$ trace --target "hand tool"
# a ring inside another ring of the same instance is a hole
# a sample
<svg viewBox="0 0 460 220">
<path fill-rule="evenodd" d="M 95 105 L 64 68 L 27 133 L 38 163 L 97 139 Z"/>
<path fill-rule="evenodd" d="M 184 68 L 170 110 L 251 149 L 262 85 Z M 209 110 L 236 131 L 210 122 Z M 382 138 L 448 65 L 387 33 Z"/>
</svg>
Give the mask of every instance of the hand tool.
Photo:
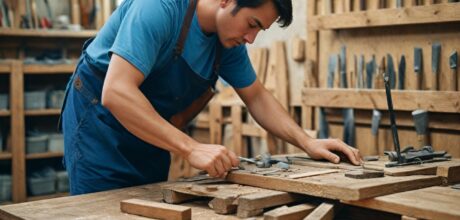
<svg viewBox="0 0 460 220">
<path fill-rule="evenodd" d="M 394 67 L 393 59 L 391 55 L 389 54 L 387 54 L 387 67 L 386 69 L 387 73 L 389 76 L 390 83 L 390 87 L 391 89 L 395 89 L 396 85 L 396 79 Z"/>
<path fill-rule="evenodd" d="M 362 11 L 366 10 L 366 0 L 360 0 L 359 5 L 359 10 Z"/>
<path fill-rule="evenodd" d="M 389 78 L 387 74 L 385 74 L 384 77 L 385 88 L 388 106 L 389 111 L 390 115 L 390 120 L 394 143 L 395 151 L 388 151 L 384 153 L 388 156 L 390 162 L 386 164 L 385 163 L 385 167 L 392 167 L 410 165 L 417 164 L 450 160 L 451 156 L 445 151 L 439 151 L 435 152 L 431 146 L 424 146 L 421 150 L 416 150 L 412 147 L 407 147 L 402 151 L 400 150 L 399 139 L 395 119 L 395 114 L 393 109 L 393 105 L 391 96 L 391 92 L 389 84 Z"/>
<path fill-rule="evenodd" d="M 373 59 L 369 62 L 366 65 L 366 88 L 370 89 L 373 88 L 373 80 L 375 72 L 376 67 L 375 66 L 375 57 L 373 57 Z M 364 87 L 364 83 L 363 81 L 363 85 Z"/>
<path fill-rule="evenodd" d="M 383 155 L 383 149 L 380 149 L 378 142 L 378 131 L 381 119 L 381 112 L 376 109 L 374 109 L 372 115 L 371 133 L 373 137 L 374 140 L 373 141 L 375 151 L 374 151 L 373 155 Z"/>
<path fill-rule="evenodd" d="M 432 44 L 432 83 L 431 90 L 438 90 L 439 88 L 438 75 L 439 69 L 439 65 L 441 49 L 441 44 L 437 42 L 436 42 Z"/>
<path fill-rule="evenodd" d="M 404 90 L 405 88 L 405 78 L 406 64 L 406 60 L 404 55 L 402 55 L 399 63 L 398 72 L 398 89 L 400 90 Z"/>
<path fill-rule="evenodd" d="M 458 79 L 457 72 L 457 68 L 458 58 L 457 51 L 453 51 L 449 58 L 449 64 L 451 71 L 450 77 L 449 80 L 450 82 L 450 86 L 449 90 L 452 91 L 458 91 L 458 87 L 460 84 L 460 79 Z"/>
<path fill-rule="evenodd" d="M 420 48 L 416 47 L 415 49 L 414 47 L 414 70 L 416 79 L 415 82 L 415 89 L 417 90 L 421 90 L 422 88 L 423 69 L 422 48 Z"/>
<path fill-rule="evenodd" d="M 355 146 L 355 129 L 354 114 L 354 110 L 350 108 L 348 109 L 343 109 L 344 127 L 344 131 L 343 136 L 344 142 L 350 146 Z M 340 55 L 340 87 L 343 88 L 347 88 L 348 84 L 346 74 L 347 71 L 346 66 L 346 47 L 344 44 L 341 48 Z"/>
<path fill-rule="evenodd" d="M 423 147 L 429 145 L 429 136 L 427 132 L 428 128 L 428 120 L 429 122 L 428 116 L 428 112 L 425 110 L 419 109 L 414 111 L 413 110 L 412 114 L 417 135 L 417 139 L 418 145 L 419 147 Z"/>
<path fill-rule="evenodd" d="M 329 134 L 328 123 L 326 117 L 326 113 L 324 108 L 320 108 L 319 111 L 319 133 L 318 135 L 320 139 L 325 139 L 329 138 Z M 334 81 L 334 77 L 337 64 L 337 55 L 331 55 L 329 58 L 328 70 L 327 83 L 327 88 L 333 88 Z"/>
<path fill-rule="evenodd" d="M 364 63 L 364 56 L 362 55 L 360 55 L 358 59 L 357 74 L 358 74 L 357 81 L 357 88 L 364 88 L 364 77 L 363 73 Z"/>
</svg>

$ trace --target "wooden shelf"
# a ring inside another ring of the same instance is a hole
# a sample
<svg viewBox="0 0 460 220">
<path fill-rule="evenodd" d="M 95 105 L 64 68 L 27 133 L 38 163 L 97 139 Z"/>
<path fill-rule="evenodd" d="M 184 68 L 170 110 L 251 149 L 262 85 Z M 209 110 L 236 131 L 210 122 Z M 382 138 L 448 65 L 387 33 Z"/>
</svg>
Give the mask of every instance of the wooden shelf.
<svg viewBox="0 0 460 220">
<path fill-rule="evenodd" d="M 44 153 L 38 153 L 28 154 L 26 155 L 26 159 L 43 159 L 52 158 L 61 157 L 63 156 L 63 152 L 48 152 Z"/>
<path fill-rule="evenodd" d="M 40 30 L 28 29 L 20 29 L 4 28 L 0 28 L 0 36 L 24 37 L 38 37 L 49 38 L 53 37 L 60 38 L 90 38 L 96 36 L 97 32 L 98 31 L 92 30 L 73 31 L 65 30 L 48 30 L 44 29 Z"/>
<path fill-rule="evenodd" d="M 10 160 L 12 158 L 12 154 L 10 153 L 4 152 L 0 152 L 0 160 Z"/>
<path fill-rule="evenodd" d="M 28 116 L 47 116 L 60 115 L 61 109 L 42 109 L 40 110 L 25 110 L 25 115 Z"/>
<path fill-rule="evenodd" d="M 75 69 L 76 65 L 75 63 L 73 64 L 58 64 L 54 65 L 40 64 L 28 64 L 24 65 L 24 74 L 72 74 Z"/>
<path fill-rule="evenodd" d="M 303 103 L 307 106 L 338 108 L 370 109 L 377 109 L 386 110 L 388 109 L 385 91 L 383 90 L 373 90 L 365 89 L 361 90 L 349 89 L 325 89 L 321 88 L 313 89 L 303 89 Z M 395 110 L 410 111 L 418 109 L 424 109 L 431 112 L 456 113 L 460 112 L 460 92 L 438 91 L 417 91 L 411 90 L 399 91 L 392 91 L 393 106 Z"/>
<path fill-rule="evenodd" d="M 435 23 L 458 22 L 460 19 L 460 3 L 443 3 L 424 6 L 414 6 L 403 8 L 381 9 L 347 13 L 313 16 L 308 22 L 308 29 L 313 30 L 341 29 L 354 28 L 362 28 L 386 26 L 409 25 L 416 24 L 418 25 L 430 23 Z"/>
<path fill-rule="evenodd" d="M 0 74 L 10 74 L 11 70 L 11 64 L 10 64 L 6 62 L 1 62 L 0 65 Z"/>
<path fill-rule="evenodd" d="M 0 110 L 0 117 L 6 117 L 11 115 L 11 112 L 8 110 Z"/>
<path fill-rule="evenodd" d="M 35 196 L 31 196 L 27 198 L 27 201 L 35 201 L 49 199 L 61 197 L 64 197 L 69 196 L 69 193 L 67 192 L 63 193 L 56 193 L 47 195 Z"/>
</svg>

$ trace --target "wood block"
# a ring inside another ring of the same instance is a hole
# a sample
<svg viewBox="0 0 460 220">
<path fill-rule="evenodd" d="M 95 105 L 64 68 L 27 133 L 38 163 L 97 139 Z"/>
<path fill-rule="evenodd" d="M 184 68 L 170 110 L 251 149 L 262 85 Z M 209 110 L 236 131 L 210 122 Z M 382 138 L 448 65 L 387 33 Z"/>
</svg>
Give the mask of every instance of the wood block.
<svg viewBox="0 0 460 220">
<path fill-rule="evenodd" d="M 444 164 L 437 167 L 436 175 L 442 177 L 443 179 L 443 184 L 446 184 L 444 185 L 459 183 L 460 181 L 460 160 L 457 164 L 453 164 L 456 162 L 450 163 L 444 163 Z"/>
<path fill-rule="evenodd" d="M 358 170 L 356 171 L 352 171 L 345 173 L 345 176 L 350 178 L 359 179 L 364 179 L 377 178 L 384 177 L 384 172 L 382 171 L 376 171 L 362 170 Z"/>
<path fill-rule="evenodd" d="M 254 193 L 246 195 L 240 196 L 238 199 L 238 203 L 237 216 L 243 218 L 250 217 L 261 214 L 264 208 L 267 208 L 282 205 L 288 204 L 293 202 L 300 201 L 306 197 L 301 196 L 301 195 L 284 192 L 276 191 L 272 191 L 270 192 L 266 192 Z"/>
<path fill-rule="evenodd" d="M 226 198 L 215 198 L 210 201 L 208 205 L 209 205 L 209 207 L 213 209 L 215 213 L 222 214 L 231 214 L 236 212 L 238 206 L 235 203 L 236 197 L 230 197 Z"/>
<path fill-rule="evenodd" d="M 174 191 L 171 189 L 167 188 L 163 188 L 162 190 L 163 198 L 164 201 L 171 204 L 177 204 L 197 198 L 197 196 L 186 194 Z"/>
<path fill-rule="evenodd" d="M 306 220 L 332 220 L 334 217 L 334 205 L 329 203 L 323 203 L 319 206 L 305 218 L 303 219 Z"/>
<path fill-rule="evenodd" d="M 302 219 L 305 217 L 315 209 L 315 206 L 308 204 L 300 204 L 302 205 L 291 206 L 293 207 L 288 207 L 284 206 L 270 211 L 265 213 L 264 214 L 264 220 L 291 220 Z"/>
<path fill-rule="evenodd" d="M 121 211 L 127 213 L 131 214 L 138 215 L 150 218 L 166 219 L 179 220 L 184 220 L 191 219 L 191 208 L 189 207 L 182 206 L 163 203 L 138 199 L 130 199 L 128 200 L 123 200 L 120 204 Z"/>
</svg>

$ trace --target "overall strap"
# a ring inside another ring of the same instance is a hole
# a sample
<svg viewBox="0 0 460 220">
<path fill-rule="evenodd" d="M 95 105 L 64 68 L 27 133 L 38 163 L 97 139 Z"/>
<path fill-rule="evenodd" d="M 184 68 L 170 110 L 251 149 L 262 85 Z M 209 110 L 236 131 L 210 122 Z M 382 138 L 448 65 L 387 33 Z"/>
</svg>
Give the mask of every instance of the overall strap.
<svg viewBox="0 0 460 220">
<path fill-rule="evenodd" d="M 183 21 L 180 34 L 178 40 L 174 49 L 174 57 L 176 58 L 180 56 L 182 54 L 187 36 L 193 17 L 195 10 L 196 10 L 197 0 L 190 0 L 189 3 L 186 14 Z"/>
</svg>

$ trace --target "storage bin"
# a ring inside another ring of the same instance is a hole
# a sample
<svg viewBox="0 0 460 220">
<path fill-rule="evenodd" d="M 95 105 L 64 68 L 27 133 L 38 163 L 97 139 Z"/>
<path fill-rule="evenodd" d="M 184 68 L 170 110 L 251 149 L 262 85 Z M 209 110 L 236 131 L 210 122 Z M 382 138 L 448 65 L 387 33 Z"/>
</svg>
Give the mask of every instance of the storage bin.
<svg viewBox="0 0 460 220">
<path fill-rule="evenodd" d="M 64 99 L 65 93 L 65 91 L 61 90 L 56 90 L 49 92 L 48 96 L 47 103 L 48 108 L 55 109 L 59 109 L 62 107 Z"/>
<path fill-rule="evenodd" d="M 9 201 L 11 201 L 12 197 L 12 180 L 11 175 L 0 175 L 0 202 Z"/>
<path fill-rule="evenodd" d="M 53 152 L 63 152 L 64 150 L 64 138 L 62 134 L 50 134 L 48 140 L 48 151 Z"/>
<path fill-rule="evenodd" d="M 47 135 L 41 134 L 43 135 L 38 135 L 26 137 L 26 153 L 28 154 L 39 153 L 43 153 L 48 151 L 48 135 Z"/>
<path fill-rule="evenodd" d="M 0 110 L 7 110 L 9 107 L 9 99 L 8 94 L 0 94 Z"/>
<path fill-rule="evenodd" d="M 57 177 L 53 176 L 48 176 L 46 177 L 29 177 L 27 180 L 28 187 L 30 195 L 34 196 L 50 194 L 55 193 L 56 189 L 55 182 Z"/>
<path fill-rule="evenodd" d="M 24 102 L 25 109 L 29 110 L 36 109 L 45 109 L 46 107 L 46 91 L 34 91 L 30 92 L 25 92 L 25 100 L 24 98 L 25 104 Z"/>
<path fill-rule="evenodd" d="M 67 171 L 60 171 L 56 172 L 56 174 L 57 178 L 56 179 L 56 184 L 57 192 L 69 192 L 69 180 Z"/>
</svg>

